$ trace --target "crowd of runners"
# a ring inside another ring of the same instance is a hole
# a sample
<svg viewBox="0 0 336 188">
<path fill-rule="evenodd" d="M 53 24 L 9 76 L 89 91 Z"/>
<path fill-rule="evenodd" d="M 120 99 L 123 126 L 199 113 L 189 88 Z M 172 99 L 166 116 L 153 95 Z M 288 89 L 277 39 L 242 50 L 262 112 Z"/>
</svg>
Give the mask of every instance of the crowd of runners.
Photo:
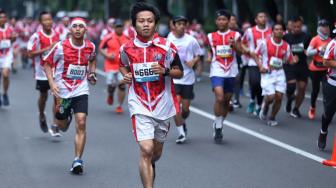
<svg viewBox="0 0 336 188">
<path fill-rule="evenodd" d="M 18 68 L 32 68 L 38 94 L 36 98 L 38 115 L 39 125 L 43 132 L 48 132 L 54 137 L 61 137 L 61 132 L 66 132 L 70 125 L 73 117 L 76 129 L 75 142 L 75 157 L 70 170 L 76 175 L 83 173 L 83 164 L 82 157 L 86 139 L 86 120 L 88 112 L 89 84 L 96 85 L 96 60 L 98 55 L 103 62 L 106 79 L 106 105 L 115 105 L 115 113 L 124 114 L 123 104 L 126 97 L 135 138 L 140 148 L 140 175 L 144 187 L 152 187 L 155 177 L 155 163 L 159 160 L 172 118 L 175 122 L 178 134 L 176 144 L 182 144 L 187 140 L 188 126 L 189 107 L 195 96 L 194 87 L 198 82 L 206 82 L 205 76 L 208 69 L 212 91 L 214 95 L 214 110 L 213 135 L 215 142 L 222 142 L 224 121 L 234 108 L 242 108 L 240 97 L 245 94 L 249 99 L 249 104 L 245 108 L 248 115 L 257 117 L 268 126 L 276 126 L 282 123 L 277 121 L 277 115 L 284 99 L 284 110 L 294 118 L 302 118 L 302 113 L 306 113 L 309 119 L 321 119 L 321 130 L 317 139 L 317 147 L 322 150 L 326 147 L 328 127 L 336 110 L 336 41 L 329 36 L 335 31 L 325 19 L 318 20 L 315 37 L 307 33 L 303 18 L 299 16 L 290 19 L 286 25 L 281 22 L 270 22 L 266 12 L 260 11 L 255 16 L 255 23 L 244 22 L 240 28 L 236 16 L 225 10 L 216 10 L 214 24 L 217 29 L 209 34 L 205 33 L 200 23 L 190 22 L 186 15 L 178 15 L 172 18 L 168 24 L 170 30 L 167 36 L 161 36 L 156 32 L 160 19 L 160 13 L 156 7 L 145 3 L 137 3 L 132 6 L 129 20 L 122 20 L 118 18 L 109 18 L 105 25 L 79 17 L 64 17 L 56 23 L 50 12 L 41 12 L 36 20 L 29 18 L 19 20 L 7 17 L 6 11 L 0 11 L 0 54 L 1 88 L 0 107 L 9 106 L 12 99 L 9 95 L 10 85 L 10 77 L 17 73 Z M 324 110 L 322 117 L 316 117 L 316 103 L 322 84 Z M 51 122 L 49 126 L 45 111 L 48 97 L 53 101 Z M 310 109 L 302 109 L 301 105 L 308 91 L 310 95 Z M 311 83 L 310 91 L 306 90 L 308 83 Z M 247 88 L 243 87 L 245 79 L 248 84 Z"/>
</svg>

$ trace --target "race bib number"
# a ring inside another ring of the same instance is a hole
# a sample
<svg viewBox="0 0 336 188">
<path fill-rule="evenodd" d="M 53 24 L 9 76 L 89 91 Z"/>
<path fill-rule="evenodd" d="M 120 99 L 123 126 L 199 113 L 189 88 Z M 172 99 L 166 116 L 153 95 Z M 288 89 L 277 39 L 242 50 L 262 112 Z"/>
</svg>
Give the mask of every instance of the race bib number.
<svg viewBox="0 0 336 188">
<path fill-rule="evenodd" d="M 298 43 L 300 44 L 294 44 L 291 46 L 293 54 L 294 53 L 300 53 L 304 52 L 304 44 L 302 43 Z"/>
<path fill-rule="evenodd" d="M 83 80 L 85 78 L 86 74 L 86 66 L 74 65 L 70 64 L 72 65 L 69 65 L 68 70 L 66 76 L 66 77 L 70 79 Z"/>
<path fill-rule="evenodd" d="M 0 49 L 7 49 L 11 47 L 11 41 L 9 40 L 1 40 L 0 45 Z"/>
<path fill-rule="evenodd" d="M 151 67 L 154 64 L 158 64 L 158 62 L 148 62 L 146 63 L 137 63 L 133 64 L 133 71 L 134 77 L 137 83 L 138 82 L 150 82 L 159 80 L 159 75 L 154 73 Z"/>
<path fill-rule="evenodd" d="M 218 45 L 220 46 L 216 46 L 216 55 L 222 58 L 228 58 L 233 56 L 233 52 L 232 48 L 228 45 Z"/>
<path fill-rule="evenodd" d="M 275 57 L 271 57 L 270 61 L 270 65 L 275 68 L 278 69 L 282 68 L 283 64 L 283 63 L 282 59 Z"/>
</svg>

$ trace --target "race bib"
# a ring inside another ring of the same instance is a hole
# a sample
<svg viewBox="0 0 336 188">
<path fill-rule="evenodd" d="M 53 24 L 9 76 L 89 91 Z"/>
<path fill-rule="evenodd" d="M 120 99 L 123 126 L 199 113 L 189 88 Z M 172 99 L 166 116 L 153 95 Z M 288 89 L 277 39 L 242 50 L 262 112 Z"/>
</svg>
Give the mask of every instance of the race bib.
<svg viewBox="0 0 336 188">
<path fill-rule="evenodd" d="M 302 43 L 297 43 L 299 44 L 294 44 L 291 46 L 293 54 L 294 53 L 300 53 L 304 52 L 304 44 Z"/>
<path fill-rule="evenodd" d="M 335 78 L 336 78 L 336 69 L 334 68 L 333 68 L 330 73 L 329 76 Z"/>
<path fill-rule="evenodd" d="M 283 63 L 282 59 L 275 57 L 271 57 L 270 61 L 270 65 L 275 68 L 278 69 L 282 68 Z"/>
<path fill-rule="evenodd" d="M 150 82 L 159 80 L 159 75 L 154 73 L 151 67 L 154 64 L 158 64 L 158 62 L 148 62 L 144 63 L 138 63 L 132 64 L 133 66 L 133 71 L 134 77 L 137 83 L 138 82 Z"/>
<path fill-rule="evenodd" d="M 233 52 L 232 48 L 228 45 L 218 45 L 220 46 L 216 46 L 216 55 L 222 58 L 228 58 L 233 56 Z"/>
<path fill-rule="evenodd" d="M 11 41 L 7 39 L 8 40 L 1 40 L 0 45 L 0 49 L 7 49 L 11 47 Z"/>
<path fill-rule="evenodd" d="M 86 66 L 74 65 L 70 64 L 68 68 L 68 70 L 66 76 L 66 77 L 70 79 L 83 80 L 85 78 L 86 74 Z"/>
</svg>

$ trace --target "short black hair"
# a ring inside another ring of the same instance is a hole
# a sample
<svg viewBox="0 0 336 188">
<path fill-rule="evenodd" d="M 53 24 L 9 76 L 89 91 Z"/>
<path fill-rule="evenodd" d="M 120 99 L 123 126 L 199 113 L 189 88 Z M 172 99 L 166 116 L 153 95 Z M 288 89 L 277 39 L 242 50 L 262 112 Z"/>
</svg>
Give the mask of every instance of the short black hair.
<svg viewBox="0 0 336 188">
<path fill-rule="evenodd" d="M 216 19 L 220 16 L 224 16 L 228 19 L 230 19 L 231 15 L 232 14 L 228 11 L 224 9 L 219 9 L 221 10 L 217 10 L 215 13 L 216 15 Z"/>
<path fill-rule="evenodd" d="M 279 25 L 281 26 L 283 30 L 285 29 L 284 25 L 281 23 L 276 23 L 278 22 L 274 23 L 274 25 L 272 27 L 272 31 L 274 31 L 275 27 Z"/>
<path fill-rule="evenodd" d="M 136 17 L 139 12 L 144 11 L 149 11 L 153 13 L 155 18 L 155 24 L 157 24 L 160 19 L 160 13 L 158 9 L 154 6 L 150 4 L 142 2 L 136 2 L 132 7 L 130 12 L 130 16 L 132 21 L 132 25 L 135 26 L 136 22 Z"/>
<path fill-rule="evenodd" d="M 4 10 L 0 9 L 0 14 L 5 14 L 6 16 L 6 12 Z"/>
<path fill-rule="evenodd" d="M 256 14 L 255 18 L 257 18 L 259 14 L 263 14 L 267 15 L 266 11 L 260 10 L 262 11 L 258 11 Z"/>
<path fill-rule="evenodd" d="M 48 15 L 46 14 L 52 15 L 50 12 L 46 11 L 41 11 L 43 12 L 40 12 L 39 16 L 39 20 L 40 22 L 43 15 Z"/>
<path fill-rule="evenodd" d="M 299 22 L 303 23 L 304 21 L 302 16 L 296 16 L 291 19 L 293 22 Z"/>
</svg>

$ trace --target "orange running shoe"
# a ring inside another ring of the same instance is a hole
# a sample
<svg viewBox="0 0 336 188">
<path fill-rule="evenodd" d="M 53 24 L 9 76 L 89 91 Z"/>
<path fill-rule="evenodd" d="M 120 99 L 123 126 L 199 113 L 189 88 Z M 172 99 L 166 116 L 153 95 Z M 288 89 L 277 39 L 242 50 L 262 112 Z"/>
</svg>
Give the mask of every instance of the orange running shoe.
<svg viewBox="0 0 336 188">
<path fill-rule="evenodd" d="M 121 106 L 118 106 L 115 110 L 115 112 L 119 114 L 123 113 L 123 110 Z"/>
<path fill-rule="evenodd" d="M 310 108 L 310 109 L 308 113 L 308 116 L 310 120 L 313 120 L 315 117 L 315 108 L 311 107 Z"/>
<path fill-rule="evenodd" d="M 109 95 L 107 98 L 107 103 L 108 105 L 112 105 L 113 103 L 113 97 Z"/>
</svg>

